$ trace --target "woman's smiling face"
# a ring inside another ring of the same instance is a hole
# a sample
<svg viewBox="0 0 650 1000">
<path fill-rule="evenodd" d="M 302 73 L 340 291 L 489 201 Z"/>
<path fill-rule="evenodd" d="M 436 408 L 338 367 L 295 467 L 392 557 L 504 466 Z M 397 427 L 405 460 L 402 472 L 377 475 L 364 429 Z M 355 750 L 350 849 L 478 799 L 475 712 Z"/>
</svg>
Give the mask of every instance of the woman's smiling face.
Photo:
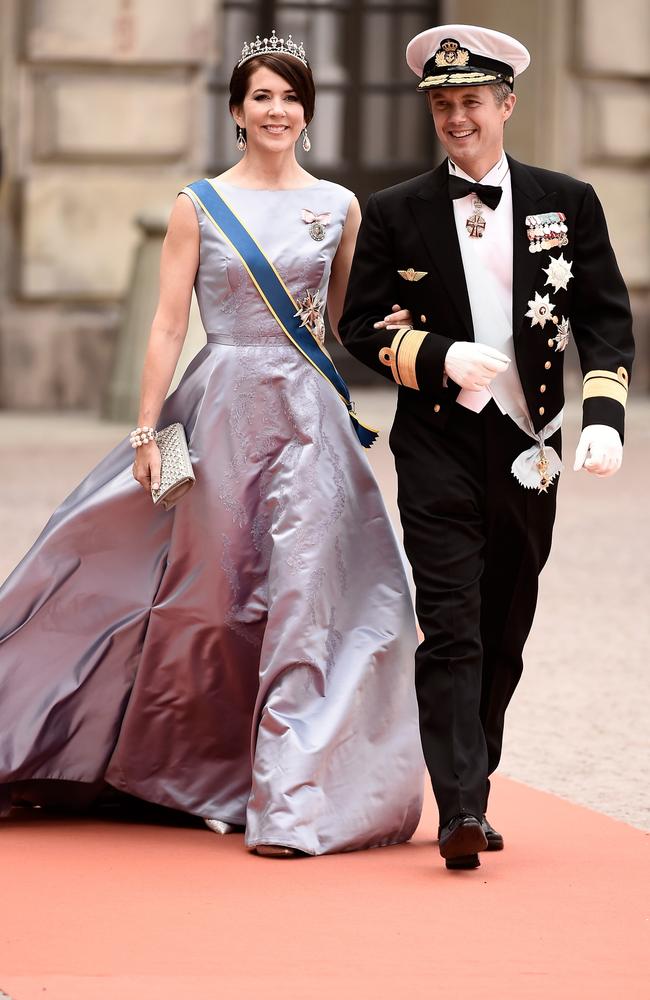
<svg viewBox="0 0 650 1000">
<path fill-rule="evenodd" d="M 304 110 L 295 92 L 287 80 L 263 65 L 252 73 L 242 107 L 234 110 L 233 115 L 237 124 L 246 129 L 247 143 L 274 152 L 279 152 L 291 147 L 296 143 L 305 124 Z"/>
</svg>

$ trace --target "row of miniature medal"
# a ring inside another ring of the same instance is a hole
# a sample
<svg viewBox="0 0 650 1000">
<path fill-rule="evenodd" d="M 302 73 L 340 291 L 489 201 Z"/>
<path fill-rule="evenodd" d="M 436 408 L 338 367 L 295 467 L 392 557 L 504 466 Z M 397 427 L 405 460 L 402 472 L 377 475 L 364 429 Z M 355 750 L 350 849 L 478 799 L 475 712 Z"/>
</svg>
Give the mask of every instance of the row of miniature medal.
<svg viewBox="0 0 650 1000">
<path fill-rule="evenodd" d="M 566 216 L 561 212 L 550 212 L 537 215 L 529 215 L 525 220 L 529 245 L 529 252 L 534 253 L 540 252 L 557 247 L 565 247 L 568 243 Z"/>
</svg>

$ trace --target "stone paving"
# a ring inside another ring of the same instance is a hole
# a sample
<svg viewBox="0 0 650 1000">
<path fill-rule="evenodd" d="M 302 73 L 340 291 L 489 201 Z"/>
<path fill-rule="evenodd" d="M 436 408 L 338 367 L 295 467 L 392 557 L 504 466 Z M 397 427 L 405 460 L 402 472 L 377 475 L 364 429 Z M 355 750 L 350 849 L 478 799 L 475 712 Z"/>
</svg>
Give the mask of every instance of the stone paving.
<svg viewBox="0 0 650 1000">
<path fill-rule="evenodd" d="M 650 432 L 650 401 L 632 399 L 629 409 L 625 462 L 619 475 L 605 481 L 569 470 L 562 476 L 553 554 L 542 577 L 538 612 L 526 653 L 526 671 L 508 715 L 502 773 L 580 803 L 650 831 L 650 772 L 647 669 L 650 632 L 648 621 L 650 521 L 648 455 Z M 129 430 L 123 426 L 101 422 L 91 415 L 28 415 L 0 412 L 0 458 L 2 473 L 0 496 L 0 579 L 4 578 L 28 548 L 53 509 L 93 464 Z M 385 431 L 393 417 L 394 397 L 390 389 L 355 391 L 359 411 L 369 423 Z M 394 472 L 385 433 L 369 454 L 392 516 L 396 517 Z M 577 440 L 579 412 L 575 407 L 569 411 L 564 429 L 567 465 Z"/>
</svg>

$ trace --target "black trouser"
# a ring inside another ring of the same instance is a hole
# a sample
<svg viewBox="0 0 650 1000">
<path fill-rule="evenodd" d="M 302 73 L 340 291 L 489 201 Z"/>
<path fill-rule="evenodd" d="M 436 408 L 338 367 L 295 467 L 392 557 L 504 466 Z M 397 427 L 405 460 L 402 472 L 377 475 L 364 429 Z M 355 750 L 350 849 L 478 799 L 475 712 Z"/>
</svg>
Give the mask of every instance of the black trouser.
<svg viewBox="0 0 650 1000">
<path fill-rule="evenodd" d="M 407 554 L 412 566 L 416 588 L 416 610 L 424 638 L 416 653 L 416 683 L 423 750 L 438 805 L 441 826 L 461 812 L 480 816 L 486 811 L 490 775 L 497 767 L 501 753 L 505 711 L 522 673 L 522 649 L 532 625 L 538 590 L 538 576 L 549 554 L 556 503 L 557 479 L 546 494 L 522 487 L 509 471 L 515 456 L 535 443 L 491 402 L 477 415 L 455 403 L 444 431 L 435 427 L 435 415 L 421 404 L 416 411 L 399 407 L 391 438 L 398 476 L 398 499 Z M 549 443 L 560 449 L 559 432 Z"/>
</svg>

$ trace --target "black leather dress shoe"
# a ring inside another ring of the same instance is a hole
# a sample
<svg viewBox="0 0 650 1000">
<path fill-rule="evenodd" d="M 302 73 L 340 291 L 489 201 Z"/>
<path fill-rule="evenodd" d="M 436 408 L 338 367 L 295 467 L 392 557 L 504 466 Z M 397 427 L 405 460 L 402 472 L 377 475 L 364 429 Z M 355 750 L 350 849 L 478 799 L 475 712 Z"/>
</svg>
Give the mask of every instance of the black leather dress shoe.
<svg viewBox="0 0 650 1000">
<path fill-rule="evenodd" d="M 480 867 L 480 862 L 478 852 L 453 858 L 448 858 L 444 861 L 448 870 L 468 870 Z"/>
<path fill-rule="evenodd" d="M 487 849 L 487 840 L 480 820 L 475 816 L 464 814 L 455 817 L 439 831 L 439 848 L 441 856 L 445 859 L 447 868 L 452 869 L 471 869 L 480 866 L 478 852 Z"/>
<path fill-rule="evenodd" d="M 493 828 L 485 815 L 482 818 L 481 825 L 487 841 L 487 846 L 485 849 L 489 851 L 499 851 L 504 849 L 504 839 L 502 835 Z"/>
</svg>

